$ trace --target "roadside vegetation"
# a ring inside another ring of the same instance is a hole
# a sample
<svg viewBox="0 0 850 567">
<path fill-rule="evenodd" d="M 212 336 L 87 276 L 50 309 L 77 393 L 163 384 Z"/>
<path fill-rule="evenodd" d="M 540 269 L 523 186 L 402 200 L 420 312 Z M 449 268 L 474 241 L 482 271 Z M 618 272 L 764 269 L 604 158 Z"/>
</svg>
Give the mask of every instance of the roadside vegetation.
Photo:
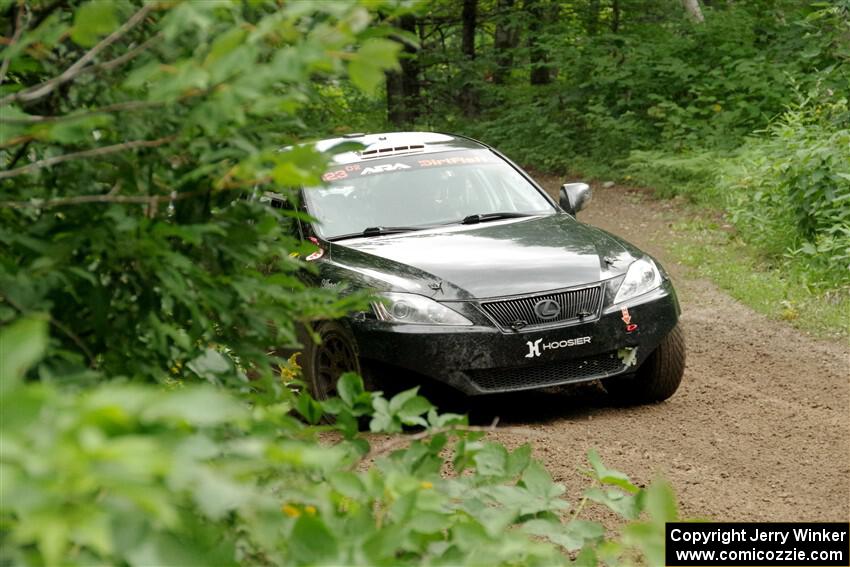
<svg viewBox="0 0 850 567">
<path fill-rule="evenodd" d="M 759 265 L 817 298 L 832 297 L 845 306 L 848 283 L 848 1 L 827 4 L 785 1 L 713 2 L 698 14 L 659 0 L 443 0 L 421 3 L 181 1 L 176 2 L 0 0 L 0 365 L 0 565 L 540 564 L 661 564 L 664 522 L 677 516 L 672 489 L 661 480 L 640 488 L 592 454 L 574 456 L 589 478 L 585 494 L 566 494 L 524 446 L 512 451 L 484 439 L 488 428 L 470 427 L 463 416 L 442 414 L 413 389 L 388 398 L 364 390 L 358 376 L 346 375 L 332 400 L 316 402 L 299 381 L 297 360 L 280 360 L 268 354 L 296 343 L 296 324 L 333 318 L 366 305 L 369 297 L 305 287 L 299 278 L 314 247 L 291 236 L 291 213 L 260 204 L 256 188 L 317 185 L 328 158 L 297 142 L 349 131 L 404 127 L 445 129 L 480 137 L 523 163 L 551 172 L 585 171 L 606 179 L 621 174 L 723 211 L 741 241 L 758 253 Z M 592 506 L 604 506 L 622 519 L 614 532 L 584 518 Z"/>
<path fill-rule="evenodd" d="M 847 337 L 850 333 L 847 316 L 850 311 L 850 116 L 846 95 L 836 99 L 833 91 L 822 94 L 818 85 L 808 94 L 797 93 L 798 99 L 761 132 L 744 140 L 741 146 L 730 151 L 704 150 L 686 154 L 672 155 L 657 151 L 632 151 L 624 169 L 632 181 L 655 189 L 662 196 L 684 195 L 710 218 L 719 216 L 721 220 L 685 221 L 676 226 L 686 234 L 672 251 L 679 259 L 715 281 L 735 297 L 760 312 L 777 317 L 820 336 Z"/>
</svg>

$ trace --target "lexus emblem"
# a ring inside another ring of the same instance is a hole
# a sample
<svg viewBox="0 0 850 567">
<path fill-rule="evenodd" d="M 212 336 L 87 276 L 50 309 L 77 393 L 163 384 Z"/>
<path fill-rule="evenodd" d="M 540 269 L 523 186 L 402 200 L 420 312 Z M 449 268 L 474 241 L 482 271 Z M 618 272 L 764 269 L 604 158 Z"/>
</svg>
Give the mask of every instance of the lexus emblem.
<svg viewBox="0 0 850 567">
<path fill-rule="evenodd" d="M 534 312 L 542 319 L 547 320 L 555 318 L 560 314 L 561 310 L 560 306 L 556 301 L 549 299 L 543 299 L 534 304 Z"/>
</svg>

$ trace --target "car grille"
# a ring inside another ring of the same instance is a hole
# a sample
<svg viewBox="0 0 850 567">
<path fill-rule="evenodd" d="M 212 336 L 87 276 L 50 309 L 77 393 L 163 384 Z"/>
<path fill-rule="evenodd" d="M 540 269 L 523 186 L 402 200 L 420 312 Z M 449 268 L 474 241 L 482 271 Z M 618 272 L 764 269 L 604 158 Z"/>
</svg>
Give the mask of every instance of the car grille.
<svg viewBox="0 0 850 567">
<path fill-rule="evenodd" d="M 467 371 L 470 378 L 481 390 L 491 392 L 521 390 L 544 387 L 602 378 L 622 372 L 626 368 L 615 351 L 582 359 L 566 360 L 536 366 L 475 370 Z"/>
<path fill-rule="evenodd" d="M 602 297 L 602 290 L 600 286 L 584 288 L 537 295 L 481 302 L 480 306 L 484 312 L 494 319 L 498 325 L 506 329 L 517 328 L 526 328 L 557 323 L 562 323 L 580 320 L 594 320 L 598 315 Z M 534 305 L 543 300 L 552 300 L 560 306 L 560 313 L 555 317 L 544 319 L 535 312 Z"/>
</svg>

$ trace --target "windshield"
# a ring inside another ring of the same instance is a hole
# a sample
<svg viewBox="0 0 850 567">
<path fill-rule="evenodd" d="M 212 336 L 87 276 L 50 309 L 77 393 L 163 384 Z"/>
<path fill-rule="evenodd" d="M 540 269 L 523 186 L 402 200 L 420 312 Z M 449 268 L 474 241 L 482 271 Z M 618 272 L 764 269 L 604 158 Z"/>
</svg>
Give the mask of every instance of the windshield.
<svg viewBox="0 0 850 567">
<path fill-rule="evenodd" d="M 384 159 L 336 166 L 323 176 L 326 186 L 306 189 L 305 196 L 310 214 L 319 221 L 318 233 L 325 238 L 356 234 L 372 227 L 427 227 L 458 222 L 471 215 L 483 215 L 499 213 L 544 214 L 554 213 L 555 209 L 535 187 L 510 165 L 487 149 L 391 157 Z"/>
</svg>

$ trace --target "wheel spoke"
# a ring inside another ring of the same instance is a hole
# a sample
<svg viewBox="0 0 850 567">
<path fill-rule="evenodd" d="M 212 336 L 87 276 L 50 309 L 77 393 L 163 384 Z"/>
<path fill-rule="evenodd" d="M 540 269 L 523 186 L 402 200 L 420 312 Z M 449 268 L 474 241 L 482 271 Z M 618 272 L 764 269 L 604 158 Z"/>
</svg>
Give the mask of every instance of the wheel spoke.
<svg viewBox="0 0 850 567">
<path fill-rule="evenodd" d="M 313 356 L 314 364 L 314 379 L 316 392 L 318 399 L 324 399 L 336 393 L 336 382 L 343 373 L 350 371 L 355 371 L 359 368 L 354 348 L 349 339 L 334 332 L 322 336 L 322 342 L 316 345 L 316 350 Z"/>
</svg>

